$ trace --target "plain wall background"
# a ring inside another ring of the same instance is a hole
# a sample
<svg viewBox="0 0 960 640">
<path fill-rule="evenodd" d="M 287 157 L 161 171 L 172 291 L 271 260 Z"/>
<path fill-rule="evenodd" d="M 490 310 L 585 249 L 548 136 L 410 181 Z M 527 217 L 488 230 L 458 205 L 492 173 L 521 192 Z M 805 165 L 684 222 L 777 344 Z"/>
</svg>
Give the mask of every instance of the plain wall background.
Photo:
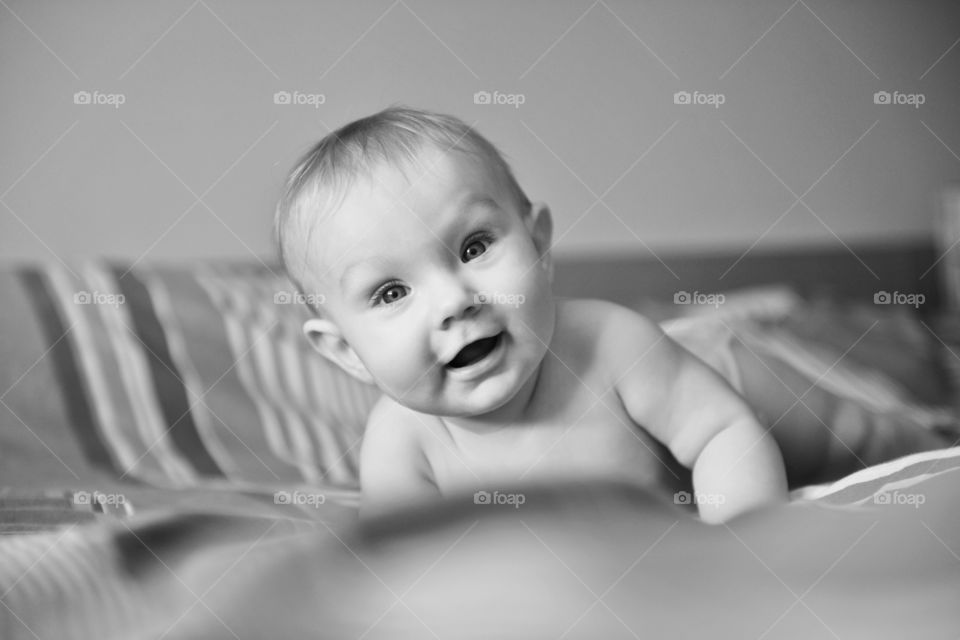
<svg viewBox="0 0 960 640">
<path fill-rule="evenodd" d="M 6 2 L 0 9 L 0 149 L 0 255 L 10 258 L 72 259 L 92 256 L 165 261 L 199 257 L 272 258 L 271 216 L 283 177 L 300 154 L 331 129 L 395 102 L 450 112 L 475 125 L 505 152 L 530 196 L 551 203 L 561 255 L 600 255 L 795 245 L 885 242 L 929 237 L 933 231 L 937 190 L 960 177 L 960 45 L 960 4 L 947 0 L 929 2 L 790 0 L 657 2 L 457 2 L 413 0 L 366 2 L 265 2 L 216 0 L 165 2 Z M 924 94 L 923 106 L 873 104 L 879 90 Z M 724 94 L 723 106 L 673 104 L 675 91 Z M 484 91 L 524 95 L 523 106 L 474 104 L 474 93 Z M 123 94 L 123 106 L 74 104 L 77 91 Z M 319 106 L 274 104 L 276 91 L 324 95 Z"/>
</svg>

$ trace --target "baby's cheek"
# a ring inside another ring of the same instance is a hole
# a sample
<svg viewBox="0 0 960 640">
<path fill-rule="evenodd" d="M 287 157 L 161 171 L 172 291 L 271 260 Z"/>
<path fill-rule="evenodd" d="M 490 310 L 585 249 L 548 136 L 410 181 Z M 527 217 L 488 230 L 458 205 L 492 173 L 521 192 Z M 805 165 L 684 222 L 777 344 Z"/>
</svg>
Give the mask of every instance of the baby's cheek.
<svg viewBox="0 0 960 640">
<path fill-rule="evenodd" d="M 531 261 L 531 257 L 514 252 L 502 262 L 499 269 L 495 270 L 488 281 L 488 286 L 497 297 L 497 302 L 514 306 L 526 303 L 533 295 L 537 293 L 547 281 L 543 276 L 544 271 L 541 267 L 543 263 Z"/>
<path fill-rule="evenodd" d="M 428 351 L 418 340 L 398 334 L 384 340 L 385 345 L 377 357 L 379 369 L 381 373 L 380 378 L 398 393 L 406 393 L 411 391 L 418 381 L 426 383 L 429 377 L 425 374 L 435 362 L 429 355 Z"/>
<path fill-rule="evenodd" d="M 552 298 L 551 283 L 544 267 L 545 263 L 539 262 L 530 267 L 523 277 L 516 280 L 516 286 L 519 294 L 518 298 L 519 308 L 524 310 L 529 314 L 536 314 L 542 311 L 544 306 L 548 305 Z"/>
</svg>

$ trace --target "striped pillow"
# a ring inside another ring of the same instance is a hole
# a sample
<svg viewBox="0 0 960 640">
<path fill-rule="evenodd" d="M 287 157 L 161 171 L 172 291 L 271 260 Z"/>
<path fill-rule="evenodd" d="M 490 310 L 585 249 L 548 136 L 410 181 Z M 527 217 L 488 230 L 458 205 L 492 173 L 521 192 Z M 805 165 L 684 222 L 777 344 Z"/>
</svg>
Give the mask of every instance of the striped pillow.
<svg viewBox="0 0 960 640">
<path fill-rule="evenodd" d="M 359 443 L 368 411 L 380 392 L 351 378 L 313 351 L 299 329 L 308 311 L 300 304 L 290 304 L 292 289 L 283 274 L 265 265 L 192 264 L 188 267 L 123 266 L 91 261 L 77 266 L 54 264 L 19 269 L 2 281 L 1 292 L 27 299 L 32 315 L 25 323 L 42 328 L 42 353 L 37 346 L 8 344 L 15 354 L 4 361 L 45 363 L 31 368 L 30 377 L 15 381 L 23 393 L 10 408 L 42 443 L 61 436 L 60 431 L 72 431 L 93 466 L 106 467 L 121 478 L 167 488 L 219 482 L 269 484 L 304 482 L 356 487 Z M 45 389 L 47 403 L 31 402 L 29 389 Z"/>
</svg>

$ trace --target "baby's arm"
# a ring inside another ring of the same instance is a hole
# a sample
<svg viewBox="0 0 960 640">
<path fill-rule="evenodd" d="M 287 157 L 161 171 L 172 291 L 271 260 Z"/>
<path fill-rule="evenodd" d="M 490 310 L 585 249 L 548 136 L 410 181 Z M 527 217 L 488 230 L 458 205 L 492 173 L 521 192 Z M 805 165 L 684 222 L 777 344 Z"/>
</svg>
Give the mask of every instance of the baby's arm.
<svg viewBox="0 0 960 640">
<path fill-rule="evenodd" d="M 680 463 L 693 470 L 693 485 L 700 515 L 707 522 L 722 522 L 764 504 L 785 501 L 787 496 L 786 476 L 782 456 L 774 440 L 761 426 L 749 406 L 716 372 L 665 335 L 655 323 L 621 308 L 613 314 L 616 327 L 612 332 L 619 342 L 620 359 L 625 372 L 621 374 L 616 386 L 625 407 L 633 420 L 666 445 Z M 624 358 L 636 358 L 632 363 Z"/>
<path fill-rule="evenodd" d="M 713 523 L 721 522 L 765 504 L 785 501 L 787 497 L 787 483 L 782 455 L 772 436 L 765 432 L 744 400 L 730 388 L 722 378 L 706 365 L 677 346 L 682 353 L 673 390 L 669 397 L 670 423 L 664 425 L 668 446 L 680 462 L 693 470 L 693 486 L 701 519 Z"/>
<path fill-rule="evenodd" d="M 399 410 L 393 401 L 385 397 L 376 404 L 368 418 L 360 454 L 361 516 L 365 517 L 398 509 L 411 502 L 439 494 L 418 437 L 416 427 L 403 410 Z"/>
</svg>

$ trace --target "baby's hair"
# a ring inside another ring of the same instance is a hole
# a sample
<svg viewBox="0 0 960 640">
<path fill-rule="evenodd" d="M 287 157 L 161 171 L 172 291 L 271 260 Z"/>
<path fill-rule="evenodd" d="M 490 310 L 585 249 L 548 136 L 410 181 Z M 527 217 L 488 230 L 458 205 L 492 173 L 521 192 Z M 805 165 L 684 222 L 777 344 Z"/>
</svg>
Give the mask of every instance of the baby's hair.
<svg viewBox="0 0 960 640">
<path fill-rule="evenodd" d="M 275 239 L 281 264 L 300 294 L 313 293 L 305 291 L 304 284 L 310 267 L 309 250 L 312 235 L 320 219 L 336 209 L 357 177 L 370 174 L 384 164 L 398 166 L 414 164 L 425 144 L 431 144 L 443 151 L 458 151 L 478 158 L 495 172 L 504 183 L 522 215 L 529 211 L 530 202 L 516 180 L 510 167 L 495 146 L 471 127 L 456 117 L 400 106 L 393 106 L 372 115 L 352 122 L 327 135 L 301 158 L 289 175 L 275 214 Z M 312 300 L 315 296 L 304 296 L 300 299 Z M 314 305 L 309 305 L 315 313 L 319 311 Z"/>
</svg>

